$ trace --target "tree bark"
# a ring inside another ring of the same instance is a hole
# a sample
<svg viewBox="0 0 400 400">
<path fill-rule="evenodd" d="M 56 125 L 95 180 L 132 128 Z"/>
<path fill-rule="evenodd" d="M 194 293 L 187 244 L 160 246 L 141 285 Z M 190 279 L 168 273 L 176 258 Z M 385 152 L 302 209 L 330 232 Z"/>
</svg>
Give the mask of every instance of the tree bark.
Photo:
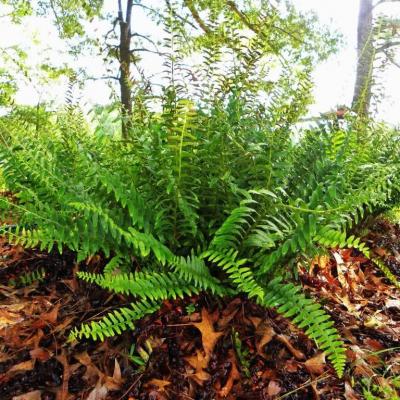
<svg viewBox="0 0 400 400">
<path fill-rule="evenodd" d="M 352 105 L 353 109 L 358 115 L 366 117 L 369 113 L 371 99 L 373 78 L 373 66 L 375 58 L 373 31 L 373 0 L 360 0 L 358 20 L 357 45 L 357 72 Z"/>
<path fill-rule="evenodd" d="M 127 3 L 125 19 L 123 14 L 121 0 L 118 1 L 119 9 L 118 17 L 120 28 L 119 58 L 120 66 L 120 73 L 119 82 L 120 86 L 121 106 L 122 128 L 122 135 L 123 139 L 127 139 L 131 128 L 132 105 L 131 90 L 131 78 L 130 74 L 131 60 L 131 20 L 133 0 L 128 0 Z"/>
</svg>

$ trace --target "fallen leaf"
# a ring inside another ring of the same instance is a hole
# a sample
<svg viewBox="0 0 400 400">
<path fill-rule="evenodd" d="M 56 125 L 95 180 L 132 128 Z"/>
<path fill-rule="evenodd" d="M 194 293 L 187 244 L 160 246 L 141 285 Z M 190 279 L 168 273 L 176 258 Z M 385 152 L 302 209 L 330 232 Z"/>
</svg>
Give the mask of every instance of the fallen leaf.
<svg viewBox="0 0 400 400">
<path fill-rule="evenodd" d="M 41 391 L 39 390 L 34 390 L 36 391 L 28 392 L 28 393 L 13 397 L 12 400 L 41 400 Z"/>
<path fill-rule="evenodd" d="M 377 314 L 371 316 L 364 321 L 364 326 L 368 327 L 369 328 L 379 328 L 385 325 L 383 322 L 378 319 Z"/>
<path fill-rule="evenodd" d="M 309 372 L 312 374 L 319 375 L 323 374 L 326 365 L 325 354 L 323 353 L 318 353 L 317 355 L 307 360 L 304 364 Z"/>
<path fill-rule="evenodd" d="M 25 308 L 26 304 L 27 303 L 20 303 L 20 304 L 1 306 L 0 309 L 0 329 L 2 329 L 11 326 L 9 325 L 14 325 L 23 321 L 24 319 L 23 314 L 22 316 L 20 312 Z"/>
<path fill-rule="evenodd" d="M 86 400 L 102 400 L 106 399 L 108 392 L 108 391 L 107 387 L 98 383 L 94 389 L 90 392 Z"/>
<path fill-rule="evenodd" d="M 51 324 L 55 324 L 57 322 L 58 314 L 59 308 L 60 310 L 61 303 L 58 303 L 50 312 L 41 314 L 40 317 L 43 320 Z"/>
<path fill-rule="evenodd" d="M 51 354 L 47 349 L 42 348 L 38 347 L 40 348 L 36 348 L 30 351 L 30 355 L 32 359 L 37 359 L 41 361 L 45 361 L 49 360 L 52 356 L 52 352 Z"/>
<path fill-rule="evenodd" d="M 349 285 L 346 278 L 346 272 L 347 268 L 345 263 L 341 255 L 337 252 L 333 252 L 333 255 L 335 259 L 339 283 L 343 289 L 349 289 Z"/>
<path fill-rule="evenodd" d="M 270 342 L 276 334 L 272 326 L 265 324 L 265 322 L 261 322 L 257 328 L 256 333 L 262 335 L 261 339 L 256 343 L 256 346 L 258 354 L 264 357 L 265 357 L 264 348 L 264 346 Z"/>
<path fill-rule="evenodd" d="M 115 362 L 113 375 L 112 379 L 116 382 L 121 382 L 122 384 L 121 369 L 117 359 L 115 357 Z"/>
<path fill-rule="evenodd" d="M 345 384 L 345 399 L 348 400 L 361 400 L 361 398 L 353 389 L 348 381 L 346 381 Z"/>
<path fill-rule="evenodd" d="M 290 373 L 294 373 L 298 371 L 299 369 L 299 363 L 295 360 L 293 358 L 288 360 L 287 360 L 284 367 L 286 371 Z"/>
<path fill-rule="evenodd" d="M 274 396 L 278 395 L 281 391 L 282 389 L 278 382 L 276 381 L 271 380 L 268 385 L 267 391 L 269 396 Z"/>
<path fill-rule="evenodd" d="M 171 384 L 171 382 L 166 380 L 154 379 L 149 380 L 144 386 L 145 387 L 147 387 L 151 385 L 158 387 L 159 390 L 164 391 L 167 386 Z"/>
<path fill-rule="evenodd" d="M 219 395 L 223 397 L 227 397 L 231 391 L 233 387 L 235 381 L 240 380 L 241 376 L 237 366 L 236 356 L 235 355 L 233 349 L 230 349 L 228 355 L 228 360 L 230 361 L 231 365 L 231 369 L 227 380 L 225 384 L 218 392 Z"/>
<path fill-rule="evenodd" d="M 382 343 L 375 339 L 369 338 L 365 338 L 367 339 L 364 339 L 363 343 L 369 347 L 372 351 L 379 351 L 384 349 L 385 348 Z"/>
<path fill-rule="evenodd" d="M 63 349 L 61 354 L 56 357 L 56 358 L 63 366 L 63 380 L 61 390 L 57 390 L 57 400 L 66 400 L 69 398 L 68 389 L 68 383 L 71 373 L 70 367 L 68 361 L 65 350 Z"/>
<path fill-rule="evenodd" d="M 224 329 L 235 316 L 239 310 L 239 307 L 241 303 L 241 299 L 240 298 L 236 298 L 229 303 L 223 311 L 221 316 L 220 317 L 217 322 L 217 325 L 219 329 Z"/>
<path fill-rule="evenodd" d="M 209 357 L 203 355 L 201 351 L 197 350 L 196 355 L 185 357 L 185 359 L 191 367 L 195 369 L 195 373 L 188 374 L 188 376 L 196 381 L 200 386 L 206 381 L 210 379 L 210 375 L 203 370 L 207 367 L 209 361 Z"/>
<path fill-rule="evenodd" d="M 387 250 L 383 248 L 379 247 L 375 247 L 374 249 L 373 247 L 373 251 L 378 255 L 381 257 L 386 257 L 388 254 Z"/>
<path fill-rule="evenodd" d="M 208 359 L 209 359 L 214 348 L 218 340 L 223 334 L 223 332 L 216 332 L 214 329 L 212 320 L 211 315 L 207 312 L 206 308 L 203 308 L 201 314 L 202 318 L 202 322 L 192 323 L 193 327 L 194 326 L 201 332 L 202 338 L 202 342 L 204 350 Z"/>
<path fill-rule="evenodd" d="M 32 360 L 27 360 L 29 361 L 22 362 L 13 366 L 7 371 L 8 373 L 15 372 L 29 371 L 33 369 L 34 367 L 34 361 Z"/>
<path fill-rule="evenodd" d="M 281 335 L 276 335 L 276 338 L 287 347 L 287 348 L 294 357 L 299 360 L 305 360 L 306 358 L 303 352 L 300 351 L 295 348 L 294 347 L 290 342 L 287 336 L 280 334 Z"/>
</svg>

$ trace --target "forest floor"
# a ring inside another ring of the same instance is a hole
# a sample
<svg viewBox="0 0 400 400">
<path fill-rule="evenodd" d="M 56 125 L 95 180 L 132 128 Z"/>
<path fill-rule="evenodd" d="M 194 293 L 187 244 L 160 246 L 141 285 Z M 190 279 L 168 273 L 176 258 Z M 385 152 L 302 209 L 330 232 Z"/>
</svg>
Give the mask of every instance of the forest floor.
<svg viewBox="0 0 400 400">
<path fill-rule="evenodd" d="M 269 399 L 363 399 L 376 388 L 376 399 L 398 399 L 394 386 L 400 383 L 400 294 L 372 263 L 355 251 L 347 249 L 332 249 L 330 255 L 313 260 L 310 270 L 300 269 L 300 277 L 306 292 L 318 298 L 333 318 L 346 344 L 348 361 L 344 378 L 339 380 L 324 356 L 302 332 L 274 311 L 260 308 L 244 298 L 219 299 L 205 295 L 164 303 L 159 312 L 138 322 L 136 329 L 103 342 L 85 341 L 67 342 L 68 334 L 73 327 L 97 318 L 130 300 L 126 297 L 110 294 L 94 286 L 76 280 L 74 273 L 78 270 L 100 271 L 105 262 L 97 257 L 77 266 L 72 254 L 58 255 L 29 250 L 0 241 L 0 400 L 52 400 L 87 399 L 91 400 L 238 399 L 246 400 Z M 396 276 L 400 278 L 400 228 L 382 220 L 377 220 L 364 238 L 376 255 L 382 258 Z"/>
</svg>

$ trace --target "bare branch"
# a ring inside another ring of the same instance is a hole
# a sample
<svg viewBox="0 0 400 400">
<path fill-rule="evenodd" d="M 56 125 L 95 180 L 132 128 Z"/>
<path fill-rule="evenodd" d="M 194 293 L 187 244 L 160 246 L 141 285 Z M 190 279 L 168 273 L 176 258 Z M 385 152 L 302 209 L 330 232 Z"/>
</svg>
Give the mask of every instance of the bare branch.
<svg viewBox="0 0 400 400">
<path fill-rule="evenodd" d="M 183 18 L 181 15 L 177 14 L 171 5 L 170 0 L 165 0 L 165 2 L 167 6 L 168 10 L 170 10 L 174 17 L 180 20 L 186 24 L 187 24 L 192 27 L 192 28 L 197 29 L 197 26 L 191 22 L 186 19 L 188 18 Z"/>
<path fill-rule="evenodd" d="M 373 7 L 373 9 L 374 9 L 380 5 L 384 3 L 387 3 L 400 2 L 400 0 L 381 0 L 377 2 Z"/>
<path fill-rule="evenodd" d="M 101 77 L 87 77 L 86 80 L 96 80 L 94 81 L 99 80 L 119 80 L 119 77 L 113 76 L 103 76 Z"/>
<path fill-rule="evenodd" d="M 400 70 L 400 63 L 395 60 L 392 54 L 391 55 L 388 51 L 384 51 L 384 53 L 389 61 L 395 66 L 399 68 Z"/>
<path fill-rule="evenodd" d="M 152 50 L 145 48 L 134 48 L 136 49 L 131 49 L 130 52 L 132 54 L 136 52 L 146 52 L 159 55 L 162 56 L 167 54 L 168 53 Z"/>
<path fill-rule="evenodd" d="M 396 41 L 392 42 L 388 42 L 377 48 L 376 51 L 377 53 L 382 52 L 384 52 L 389 49 L 393 47 L 398 46 L 400 45 L 400 41 Z"/>
<path fill-rule="evenodd" d="M 132 35 L 131 33 L 131 37 L 138 37 L 147 41 L 154 46 L 154 47 L 158 52 L 158 47 L 156 43 L 150 38 L 148 36 L 137 33 L 133 33 Z"/>
</svg>

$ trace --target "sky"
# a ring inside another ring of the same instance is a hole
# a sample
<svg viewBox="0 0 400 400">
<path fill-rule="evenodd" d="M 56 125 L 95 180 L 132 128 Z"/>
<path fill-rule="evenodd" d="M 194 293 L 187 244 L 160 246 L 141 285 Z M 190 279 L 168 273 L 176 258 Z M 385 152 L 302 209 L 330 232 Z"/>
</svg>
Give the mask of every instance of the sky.
<svg viewBox="0 0 400 400">
<path fill-rule="evenodd" d="M 321 23 L 338 31 L 343 36 L 343 45 L 338 53 L 316 67 L 313 77 L 315 83 L 314 90 L 315 103 L 310 107 L 310 115 L 314 115 L 334 109 L 339 104 L 350 104 L 355 80 L 357 23 L 359 0 L 292 0 L 295 6 L 303 12 L 314 11 L 318 16 Z M 43 56 L 54 62 L 61 62 L 69 60 L 65 57 L 65 45 L 57 36 L 57 31 L 49 24 L 44 23 L 40 18 L 29 18 L 22 26 L 14 26 L 4 23 L 0 23 L 0 48 L 16 44 L 22 45 L 29 54 L 28 63 L 33 66 L 43 61 Z M 400 69 L 391 65 L 385 73 L 383 89 L 384 97 L 379 105 L 378 117 L 392 124 L 400 125 Z M 66 88 L 65 83 L 49 86 L 42 83 L 38 84 L 39 79 L 35 78 L 31 82 L 26 81 L 17 96 L 17 102 L 25 104 L 35 104 L 42 99 L 53 98 L 56 102 L 64 99 Z M 92 80 L 87 82 L 85 89 L 81 93 L 81 101 L 89 107 L 94 104 L 105 104 L 109 102 L 110 92 L 104 80 Z M 103 76 L 104 67 L 98 57 L 82 56 L 75 63 L 86 70 L 90 75 Z M 144 33 L 154 31 L 154 27 L 150 26 L 144 17 L 138 10 L 133 16 L 133 24 L 138 31 Z M 388 3 L 380 6 L 380 11 L 400 17 L 400 3 Z M 146 70 L 157 72 L 157 63 L 149 56 L 143 65 Z M 97 20 L 91 27 L 95 34 L 103 32 L 108 26 Z M 115 0 L 105 0 L 105 6 L 110 12 L 115 10 Z M 27 46 L 33 38 L 37 38 L 36 44 Z M 156 0 L 149 0 L 156 4 Z"/>
</svg>

